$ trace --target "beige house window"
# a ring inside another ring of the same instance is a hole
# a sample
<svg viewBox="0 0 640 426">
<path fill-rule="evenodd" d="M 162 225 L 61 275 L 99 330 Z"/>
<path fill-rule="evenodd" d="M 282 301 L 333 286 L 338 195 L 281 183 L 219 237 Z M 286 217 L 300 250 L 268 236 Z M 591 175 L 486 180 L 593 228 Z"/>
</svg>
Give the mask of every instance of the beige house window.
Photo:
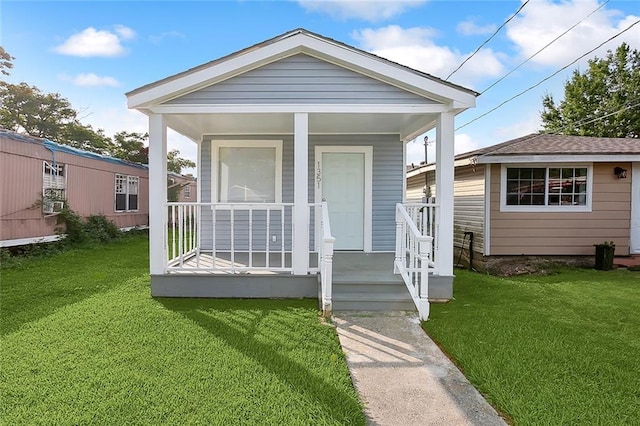
<svg viewBox="0 0 640 426">
<path fill-rule="evenodd" d="M 191 193 L 191 189 L 190 185 L 187 185 L 184 189 L 184 197 L 185 199 L 190 198 Z"/>
<path fill-rule="evenodd" d="M 501 211 L 513 211 L 591 211 L 592 168 L 590 165 L 556 165 L 548 167 L 544 167 L 533 165 L 504 165 L 502 169 L 501 202 Z"/>
</svg>

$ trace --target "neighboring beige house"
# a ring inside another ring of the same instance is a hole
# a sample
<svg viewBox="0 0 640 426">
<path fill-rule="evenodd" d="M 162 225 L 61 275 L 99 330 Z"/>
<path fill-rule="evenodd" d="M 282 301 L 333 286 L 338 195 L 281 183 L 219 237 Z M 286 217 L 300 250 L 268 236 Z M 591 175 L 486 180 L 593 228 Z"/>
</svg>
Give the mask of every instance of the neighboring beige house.
<svg viewBox="0 0 640 426">
<path fill-rule="evenodd" d="M 178 195 L 176 202 L 194 202 L 197 198 L 197 178 L 189 174 L 183 175 L 171 172 L 168 172 L 168 189 L 179 187 L 177 195 Z"/>
<path fill-rule="evenodd" d="M 58 238 L 56 234 L 56 216 L 66 205 L 82 216 L 103 215 L 121 228 L 144 227 L 148 226 L 148 169 L 146 165 L 134 163 L 77 149 L 47 140 L 0 129 L 0 247 L 5 247 L 52 241 Z"/>
<path fill-rule="evenodd" d="M 479 261 L 485 256 L 534 255 L 586 256 L 595 254 L 593 245 L 605 241 L 615 241 L 617 255 L 640 254 L 640 140 L 627 138 L 605 138 L 540 134 L 532 134 L 523 137 L 456 156 L 454 194 L 454 246 L 467 252 L 472 237 L 474 258 Z M 434 164 L 417 166 L 407 172 L 407 198 L 417 200 L 424 196 L 425 185 L 429 186 L 432 195 L 436 195 L 433 184 Z"/>
</svg>

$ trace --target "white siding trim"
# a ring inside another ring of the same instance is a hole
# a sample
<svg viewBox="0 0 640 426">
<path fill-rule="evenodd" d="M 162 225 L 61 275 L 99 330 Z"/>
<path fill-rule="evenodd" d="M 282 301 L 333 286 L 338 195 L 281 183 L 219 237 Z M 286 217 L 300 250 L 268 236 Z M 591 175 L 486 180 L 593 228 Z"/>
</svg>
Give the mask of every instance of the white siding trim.
<svg viewBox="0 0 640 426">
<path fill-rule="evenodd" d="M 569 213 L 580 212 L 592 212 L 593 174 L 593 163 L 554 163 L 552 167 L 578 168 L 583 167 L 587 167 L 587 184 L 586 205 L 582 206 L 515 206 L 506 204 L 506 187 L 507 177 L 506 168 L 511 167 L 525 168 L 529 167 L 536 168 L 550 168 L 547 163 L 520 163 L 516 164 L 501 164 L 501 170 L 500 193 L 500 212 L 565 212 Z"/>
<path fill-rule="evenodd" d="M 631 219 L 630 246 L 630 254 L 640 254 L 640 162 L 634 162 L 632 165 L 632 196 Z"/>
<path fill-rule="evenodd" d="M 444 276 L 453 276 L 454 205 L 454 139 L 455 135 L 454 112 L 440 114 L 436 128 L 436 199 L 439 205 L 437 220 L 438 232 L 436 247 L 437 252 L 435 260 L 439 275 Z"/>
<path fill-rule="evenodd" d="M 260 104 L 216 105 L 203 104 L 173 105 L 163 105 L 153 106 L 148 109 L 153 113 L 174 114 L 228 113 L 293 113 L 297 112 L 304 113 L 394 113 L 423 114 L 438 113 L 450 110 L 449 105 L 439 104 L 317 104 Z"/>
<path fill-rule="evenodd" d="M 167 258 L 167 250 L 165 238 L 165 231 L 167 223 L 167 210 L 166 206 L 167 198 L 167 128 L 164 115 L 152 114 L 149 117 L 149 188 L 153 188 L 154 196 L 149 196 L 149 226 L 150 274 L 155 275 L 164 274 L 166 270 Z"/>
<path fill-rule="evenodd" d="M 407 178 L 406 174 L 407 156 L 407 143 L 409 142 L 403 142 L 403 159 L 402 163 L 403 171 L 403 176 L 406 176 L 403 180 L 402 191 L 402 199 L 403 203 L 406 203 L 407 199 L 406 200 L 407 188 Z"/>
<path fill-rule="evenodd" d="M 315 159 L 314 164 L 320 163 L 322 168 L 322 154 L 326 152 L 339 153 L 363 153 L 365 157 L 364 196 L 364 252 L 372 252 L 372 236 L 373 232 L 372 225 L 372 194 L 373 172 L 373 146 L 338 146 L 316 145 L 315 150 Z M 318 203 L 322 202 L 322 188 L 315 189 L 315 202 Z M 322 186 L 322 179 L 320 182 Z"/>
<path fill-rule="evenodd" d="M 491 251 L 490 249 L 491 245 L 490 243 L 491 239 L 491 231 L 490 226 L 491 214 L 491 171 L 492 165 L 490 164 L 485 165 L 485 185 L 484 194 L 485 198 L 484 203 L 485 201 L 484 234 L 484 256 L 489 256 Z"/>
<path fill-rule="evenodd" d="M 309 219 L 308 194 L 308 117 L 306 113 L 296 113 L 294 116 L 294 185 L 293 230 L 293 244 L 292 263 L 293 273 L 297 275 L 302 275 L 307 274 L 309 267 L 309 231 L 310 226 Z"/>
</svg>

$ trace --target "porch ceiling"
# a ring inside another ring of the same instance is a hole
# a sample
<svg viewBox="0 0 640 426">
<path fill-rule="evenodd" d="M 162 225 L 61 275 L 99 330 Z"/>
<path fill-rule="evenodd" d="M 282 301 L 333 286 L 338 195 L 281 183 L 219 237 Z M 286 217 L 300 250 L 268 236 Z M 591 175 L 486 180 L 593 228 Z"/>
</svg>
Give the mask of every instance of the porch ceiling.
<svg viewBox="0 0 640 426">
<path fill-rule="evenodd" d="M 254 134 L 258 135 L 279 134 L 293 134 L 294 115 L 290 113 L 195 113 L 190 114 L 165 114 L 167 126 L 197 142 L 203 134 Z M 380 113 L 309 113 L 309 134 L 399 134 L 401 139 L 406 140 L 412 139 L 432 126 L 437 118 L 437 114 Z"/>
</svg>

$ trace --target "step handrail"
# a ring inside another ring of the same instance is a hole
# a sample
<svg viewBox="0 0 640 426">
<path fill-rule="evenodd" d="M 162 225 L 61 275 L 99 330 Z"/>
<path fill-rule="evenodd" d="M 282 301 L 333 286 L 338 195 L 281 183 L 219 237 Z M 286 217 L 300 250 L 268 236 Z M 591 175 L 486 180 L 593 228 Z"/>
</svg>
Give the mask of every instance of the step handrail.
<svg viewBox="0 0 640 426">
<path fill-rule="evenodd" d="M 394 273 L 400 274 L 419 312 L 420 319 L 426 321 L 429 315 L 428 284 L 430 257 L 433 239 L 432 237 L 421 233 L 403 204 L 399 203 L 396 206 L 396 247 L 394 265 Z"/>
<path fill-rule="evenodd" d="M 321 288 L 321 300 L 323 315 L 326 317 L 330 317 L 332 310 L 332 284 L 333 262 L 333 256 L 335 239 L 331 232 L 328 206 L 326 202 L 322 202 L 320 206 L 321 211 L 320 228 L 321 237 L 320 246 L 319 260 Z"/>
</svg>

